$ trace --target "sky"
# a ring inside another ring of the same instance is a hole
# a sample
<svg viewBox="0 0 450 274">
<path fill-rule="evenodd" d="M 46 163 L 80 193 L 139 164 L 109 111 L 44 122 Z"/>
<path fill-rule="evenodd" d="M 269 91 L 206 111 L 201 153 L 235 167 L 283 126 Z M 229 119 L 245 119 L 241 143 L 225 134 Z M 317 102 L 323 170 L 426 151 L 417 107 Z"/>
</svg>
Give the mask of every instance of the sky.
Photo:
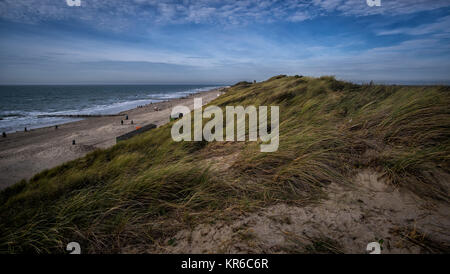
<svg viewBox="0 0 450 274">
<path fill-rule="evenodd" d="M 0 84 L 231 84 L 241 80 L 260 81 L 279 74 L 316 76 L 333 75 L 340 79 L 357 82 L 400 83 L 450 83 L 450 0 L 381 0 L 381 6 L 369 6 L 366 0 L 185 0 L 81 0 L 81 6 L 69 6 L 66 0 L 0 0 Z"/>
</svg>

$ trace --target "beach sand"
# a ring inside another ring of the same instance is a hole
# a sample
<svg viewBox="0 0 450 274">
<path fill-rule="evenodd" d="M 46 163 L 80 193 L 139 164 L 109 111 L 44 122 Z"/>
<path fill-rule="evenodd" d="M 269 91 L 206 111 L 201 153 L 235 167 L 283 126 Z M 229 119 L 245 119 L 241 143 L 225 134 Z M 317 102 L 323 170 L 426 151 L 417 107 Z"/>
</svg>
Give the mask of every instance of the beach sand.
<svg viewBox="0 0 450 274">
<path fill-rule="evenodd" d="M 172 108 L 177 105 L 183 105 L 193 109 L 193 98 L 202 98 L 204 105 L 218 97 L 225 90 L 221 88 L 191 95 L 187 97 L 156 103 L 122 112 L 123 116 L 103 117 L 94 117 L 75 122 L 59 125 L 57 129 L 50 127 L 31 130 L 27 132 L 18 132 L 9 134 L 6 138 L 0 137 L 0 189 L 5 188 L 23 179 L 29 179 L 38 172 L 55 167 L 65 162 L 79 158 L 98 148 L 104 149 L 116 145 L 116 137 L 134 130 L 138 126 L 142 127 L 151 123 L 160 126 L 168 122 Z M 129 115 L 129 120 L 125 120 L 125 115 Z M 72 140 L 76 140 L 76 145 L 72 145 Z M 158 107 L 158 111 L 154 111 L 154 107 Z M 123 126 L 120 121 L 124 120 Z M 130 124 L 133 119 L 134 125 Z"/>
</svg>

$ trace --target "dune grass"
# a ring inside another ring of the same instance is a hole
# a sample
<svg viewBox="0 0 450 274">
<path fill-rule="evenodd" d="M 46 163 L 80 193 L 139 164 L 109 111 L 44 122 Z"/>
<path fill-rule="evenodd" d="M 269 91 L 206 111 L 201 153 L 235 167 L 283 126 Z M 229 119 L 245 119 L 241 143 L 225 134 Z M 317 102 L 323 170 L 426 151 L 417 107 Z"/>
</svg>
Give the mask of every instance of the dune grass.
<svg viewBox="0 0 450 274">
<path fill-rule="evenodd" d="M 68 242 L 77 241 L 83 246 L 83 253 L 115 253 L 127 246 L 157 244 L 183 228 L 193 227 L 198 224 L 232 219 L 244 212 L 249 212 L 280 202 L 300 205 L 326 199 L 323 190 L 329 183 L 351 184 L 352 176 L 360 169 L 371 168 L 383 173 L 393 184 L 410 189 L 425 199 L 437 199 L 448 202 L 450 139 L 450 88 L 446 86 L 421 87 L 405 86 L 360 85 L 339 81 L 329 76 L 318 78 L 297 76 L 289 77 L 281 75 L 260 83 L 241 82 L 229 88 L 225 94 L 210 104 L 221 106 L 280 105 L 280 147 L 275 153 L 260 153 L 260 142 L 173 142 L 170 133 L 171 123 L 118 144 L 109 149 L 95 151 L 84 157 L 38 174 L 28 181 L 20 182 L 0 192 L 0 253 L 63 253 Z M 215 167 L 214 158 L 236 154 L 230 168 L 223 170 Z"/>
</svg>

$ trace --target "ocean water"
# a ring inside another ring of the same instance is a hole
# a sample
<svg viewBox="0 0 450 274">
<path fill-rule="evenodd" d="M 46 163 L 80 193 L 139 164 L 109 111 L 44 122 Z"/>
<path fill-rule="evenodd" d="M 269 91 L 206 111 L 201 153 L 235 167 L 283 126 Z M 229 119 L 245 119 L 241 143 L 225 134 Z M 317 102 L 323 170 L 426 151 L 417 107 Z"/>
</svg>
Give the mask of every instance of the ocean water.
<svg viewBox="0 0 450 274">
<path fill-rule="evenodd" d="M 182 97 L 194 93 L 208 90 L 221 86 L 201 85 L 84 85 L 76 86 L 73 85 L 69 86 L 0 86 L 0 132 L 8 132 L 23 131 L 25 127 L 31 129 L 56 125 L 78 120 L 80 119 L 60 117 L 38 117 L 42 115 L 65 115 L 88 114 L 92 115 L 105 114 L 113 114 L 152 102 Z"/>
</svg>

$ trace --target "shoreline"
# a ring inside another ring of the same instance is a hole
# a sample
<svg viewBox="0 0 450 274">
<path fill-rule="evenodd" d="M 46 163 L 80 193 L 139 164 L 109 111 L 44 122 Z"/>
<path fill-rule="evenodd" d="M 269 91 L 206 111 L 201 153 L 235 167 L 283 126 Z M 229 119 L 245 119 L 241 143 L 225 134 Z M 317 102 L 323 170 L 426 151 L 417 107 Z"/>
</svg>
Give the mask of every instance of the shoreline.
<svg viewBox="0 0 450 274">
<path fill-rule="evenodd" d="M 116 142 L 116 137 L 132 131 L 137 127 L 141 127 L 152 123 L 157 125 L 158 127 L 167 123 L 173 106 L 180 105 L 188 106 L 192 110 L 194 97 L 202 97 L 204 105 L 221 95 L 227 87 L 220 87 L 187 95 L 183 97 L 175 98 L 140 106 L 111 115 L 84 117 L 80 117 L 81 120 L 58 124 L 58 129 L 52 126 L 30 129 L 26 132 L 18 131 L 7 134 L 6 138 L 0 137 L 0 190 L 12 185 L 23 179 L 29 179 L 36 174 L 46 169 L 50 169 L 66 162 L 79 158 L 96 149 L 104 149 L 113 146 Z M 76 140 L 76 145 L 72 145 L 72 140 Z M 129 119 L 125 120 L 127 114 Z"/>
<path fill-rule="evenodd" d="M 58 110 L 54 108 L 50 110 L 35 110 L 31 111 L 19 110 L 8 110 L 0 116 L 0 121 L 6 123 L 1 125 L 0 133 L 13 134 L 19 132 L 23 132 L 25 128 L 29 131 L 48 127 L 52 127 L 74 122 L 87 118 L 109 116 L 119 116 L 140 106 L 144 106 L 178 99 L 187 98 L 192 95 L 222 88 L 225 88 L 229 86 L 210 86 L 208 87 L 201 87 L 194 89 L 188 89 L 185 91 L 178 91 L 166 93 L 150 94 L 148 98 L 127 98 L 130 100 L 113 102 L 106 104 L 99 102 L 97 104 L 91 105 L 69 107 L 65 110 Z M 17 120 L 10 119 L 10 117 L 14 117 L 21 118 Z"/>
</svg>

